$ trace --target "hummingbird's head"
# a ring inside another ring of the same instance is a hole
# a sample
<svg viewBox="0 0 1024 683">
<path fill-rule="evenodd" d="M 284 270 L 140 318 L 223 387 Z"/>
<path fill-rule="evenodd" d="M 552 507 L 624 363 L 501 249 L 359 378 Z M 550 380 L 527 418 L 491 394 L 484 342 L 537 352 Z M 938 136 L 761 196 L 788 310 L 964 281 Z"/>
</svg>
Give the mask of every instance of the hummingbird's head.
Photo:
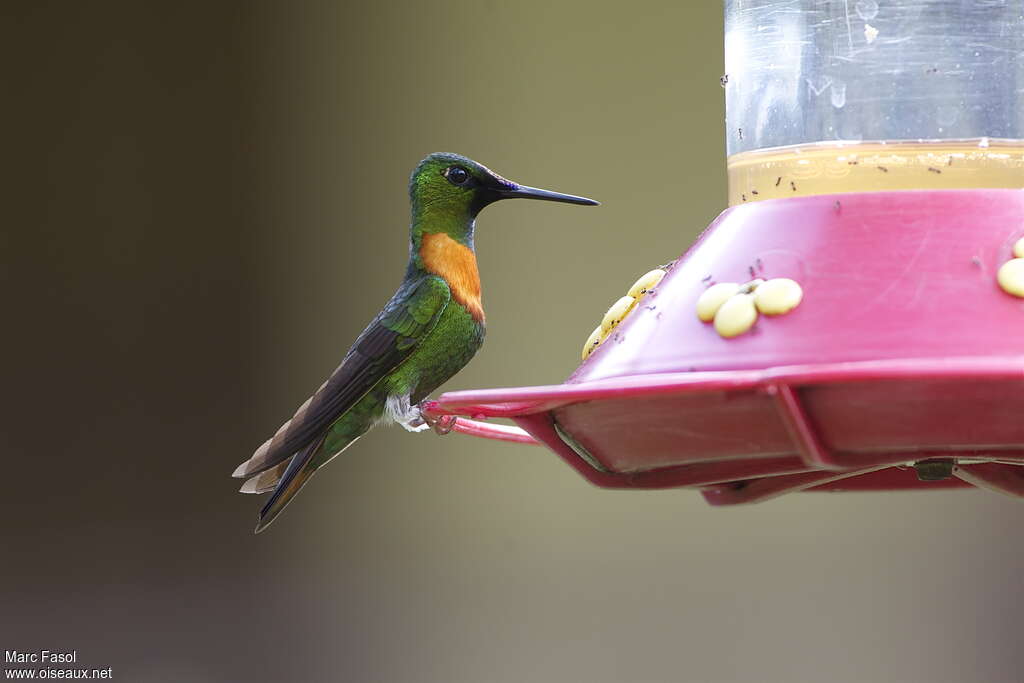
<svg viewBox="0 0 1024 683">
<path fill-rule="evenodd" d="M 472 219 L 486 206 L 498 200 L 512 198 L 526 198 L 586 205 L 598 205 L 596 201 L 582 197 L 558 193 L 517 184 L 502 177 L 481 164 L 461 155 L 450 153 L 434 153 L 423 159 L 412 173 L 410 181 L 410 196 L 414 210 L 428 210 L 433 214 L 445 214 Z"/>
</svg>

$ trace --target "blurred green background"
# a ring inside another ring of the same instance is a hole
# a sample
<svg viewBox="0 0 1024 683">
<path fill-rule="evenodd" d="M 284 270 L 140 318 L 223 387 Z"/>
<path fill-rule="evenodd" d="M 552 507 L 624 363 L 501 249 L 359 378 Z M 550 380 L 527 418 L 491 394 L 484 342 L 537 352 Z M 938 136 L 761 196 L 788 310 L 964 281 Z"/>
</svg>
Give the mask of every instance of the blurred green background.
<svg viewBox="0 0 1024 683">
<path fill-rule="evenodd" d="M 400 280 L 406 259 L 407 173 L 429 151 L 460 151 L 523 183 L 599 198 L 600 209 L 522 202 L 503 203 L 483 213 L 476 235 L 490 329 L 484 350 L 445 389 L 561 382 L 575 367 L 582 343 L 604 310 L 639 274 L 680 254 L 725 204 L 721 8 L 718 2 L 440 2 L 4 3 L 1 13 L 6 175 L 0 269 L 5 301 L 0 649 L 78 649 L 80 667 L 112 667 L 116 681 L 652 682 L 671 681 L 1019 681 L 1024 660 L 1020 633 L 1023 511 L 1019 503 L 981 492 L 792 495 L 760 506 L 712 509 L 692 490 L 625 492 L 594 489 L 547 450 L 381 428 L 330 465 L 267 533 L 251 535 L 260 499 L 238 495 L 228 474 L 316 388 Z"/>
</svg>

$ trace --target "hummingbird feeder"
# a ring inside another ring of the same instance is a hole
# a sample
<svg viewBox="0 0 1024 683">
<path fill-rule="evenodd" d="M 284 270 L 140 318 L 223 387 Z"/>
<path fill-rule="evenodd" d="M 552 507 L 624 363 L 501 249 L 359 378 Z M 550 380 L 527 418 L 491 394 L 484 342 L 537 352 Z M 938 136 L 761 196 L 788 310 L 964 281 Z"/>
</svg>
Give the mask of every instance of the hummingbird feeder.
<svg viewBox="0 0 1024 683">
<path fill-rule="evenodd" d="M 672 265 L 646 274 L 611 309 L 584 347 L 584 361 L 562 385 L 448 392 L 427 408 L 461 433 L 548 446 L 593 484 L 616 488 L 696 487 L 714 505 L 753 502 L 800 490 L 898 490 L 976 486 L 1024 497 L 1024 132 L 1024 7 L 1019 0 L 936 0 L 908 3 L 843 0 L 725 0 L 725 41 L 729 206 Z M 511 418 L 516 427 L 487 423 L 486 418 Z"/>
</svg>

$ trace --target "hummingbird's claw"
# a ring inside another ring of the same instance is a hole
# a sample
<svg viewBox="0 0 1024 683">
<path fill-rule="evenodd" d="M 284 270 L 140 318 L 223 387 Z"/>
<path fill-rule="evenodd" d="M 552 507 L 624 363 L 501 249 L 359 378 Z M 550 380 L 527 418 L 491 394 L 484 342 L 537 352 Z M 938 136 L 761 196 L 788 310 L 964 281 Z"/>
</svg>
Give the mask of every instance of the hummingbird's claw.
<svg viewBox="0 0 1024 683">
<path fill-rule="evenodd" d="M 437 435 L 445 435 L 451 432 L 455 425 L 457 417 L 449 415 L 434 416 L 427 413 L 424 409 L 424 404 L 418 406 L 420 418 L 425 426 L 429 426 Z"/>
<path fill-rule="evenodd" d="M 455 425 L 457 419 L 455 416 L 447 415 L 428 419 L 428 423 L 437 435 L 445 435 L 451 432 Z"/>
</svg>

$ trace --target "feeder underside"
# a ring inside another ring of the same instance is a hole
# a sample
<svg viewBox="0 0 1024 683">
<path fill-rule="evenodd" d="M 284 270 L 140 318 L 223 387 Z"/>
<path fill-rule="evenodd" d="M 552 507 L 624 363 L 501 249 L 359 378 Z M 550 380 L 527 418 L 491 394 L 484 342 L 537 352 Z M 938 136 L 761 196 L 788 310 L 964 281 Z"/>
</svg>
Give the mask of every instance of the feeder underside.
<svg viewBox="0 0 1024 683">
<path fill-rule="evenodd" d="M 506 440 L 546 444 L 595 485 L 613 488 L 698 487 L 712 505 L 755 502 L 800 490 L 872 490 L 931 489 L 978 486 L 1024 497 L 1024 356 L 1020 357 L 866 363 L 779 368 L 768 371 L 725 371 L 624 378 L 571 385 L 449 393 L 440 398 L 434 412 L 463 415 L 455 429 Z M 526 434 L 481 423 L 480 418 L 511 417 Z M 940 465 L 930 470 L 914 463 Z"/>
</svg>

